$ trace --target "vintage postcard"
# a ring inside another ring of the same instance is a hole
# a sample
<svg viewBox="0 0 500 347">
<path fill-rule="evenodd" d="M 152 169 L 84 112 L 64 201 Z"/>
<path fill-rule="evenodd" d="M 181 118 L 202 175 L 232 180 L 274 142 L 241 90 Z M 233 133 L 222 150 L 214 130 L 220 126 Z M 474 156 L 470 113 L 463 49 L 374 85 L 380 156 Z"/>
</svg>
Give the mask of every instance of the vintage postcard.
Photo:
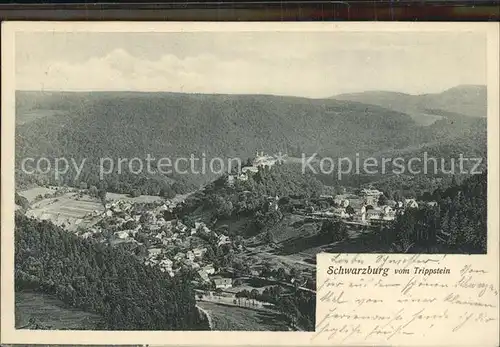
<svg viewBox="0 0 500 347">
<path fill-rule="evenodd" d="M 499 23 L 247 23 L 7 22 L 2 24 L 1 299 L 1 342 L 7 344 L 270 345 L 498 346 L 499 331 L 499 218 Z"/>
</svg>

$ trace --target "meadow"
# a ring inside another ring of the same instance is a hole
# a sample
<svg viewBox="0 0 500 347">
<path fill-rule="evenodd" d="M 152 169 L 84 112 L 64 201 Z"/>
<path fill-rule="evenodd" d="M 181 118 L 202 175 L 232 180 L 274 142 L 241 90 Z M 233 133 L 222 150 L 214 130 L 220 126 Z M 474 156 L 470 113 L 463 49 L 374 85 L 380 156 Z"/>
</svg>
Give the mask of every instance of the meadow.
<svg viewBox="0 0 500 347">
<path fill-rule="evenodd" d="M 258 310 L 209 302 L 198 302 L 197 305 L 207 311 L 211 318 L 212 324 L 212 330 L 221 331 L 289 331 L 290 329 L 285 322 L 286 322 L 285 318 L 280 314 L 267 311 Z"/>
<path fill-rule="evenodd" d="M 19 292 L 15 294 L 15 325 L 16 329 L 27 327 L 28 329 L 30 319 L 43 326 L 48 329 L 67 330 L 94 330 L 99 326 L 101 318 L 100 316 L 73 308 L 66 307 L 63 302 L 49 295 L 30 292 Z"/>
</svg>

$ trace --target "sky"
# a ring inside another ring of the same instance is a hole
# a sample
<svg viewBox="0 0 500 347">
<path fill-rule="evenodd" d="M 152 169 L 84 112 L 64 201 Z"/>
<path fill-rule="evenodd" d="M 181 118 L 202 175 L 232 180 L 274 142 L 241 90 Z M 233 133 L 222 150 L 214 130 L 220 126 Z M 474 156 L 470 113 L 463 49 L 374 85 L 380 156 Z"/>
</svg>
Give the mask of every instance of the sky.
<svg viewBox="0 0 500 347">
<path fill-rule="evenodd" d="M 103 91 L 161 91 L 194 93 L 267 94 L 322 98 L 344 93 L 379 90 L 419 94 L 439 92 L 460 84 L 486 84 L 486 43 L 484 34 L 474 33 L 429 32 L 425 33 L 409 32 L 398 33 L 258 32 L 103 33 L 97 32 L 17 32 L 16 37 L 16 90 Z"/>
</svg>

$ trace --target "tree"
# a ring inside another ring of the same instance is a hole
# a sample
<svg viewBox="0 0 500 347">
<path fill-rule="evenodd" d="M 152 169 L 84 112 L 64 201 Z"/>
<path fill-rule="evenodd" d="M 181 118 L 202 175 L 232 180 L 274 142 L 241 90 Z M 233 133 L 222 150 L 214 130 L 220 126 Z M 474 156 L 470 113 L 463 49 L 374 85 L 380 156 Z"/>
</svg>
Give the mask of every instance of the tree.
<svg viewBox="0 0 500 347">
<path fill-rule="evenodd" d="M 326 240 L 333 242 L 341 241 L 347 239 L 348 235 L 346 224 L 339 220 L 332 220 L 328 219 L 323 222 L 320 231 L 320 235 Z"/>
<path fill-rule="evenodd" d="M 346 213 L 350 215 L 354 215 L 355 213 L 355 211 L 353 207 L 349 205 L 349 206 L 346 207 Z"/>
<path fill-rule="evenodd" d="M 384 195 L 386 194 L 381 194 L 379 197 L 378 201 L 378 205 L 381 206 L 386 205 L 388 201 L 388 198 Z"/>
<path fill-rule="evenodd" d="M 252 289 L 250 293 L 249 298 L 256 299 L 257 299 L 259 295 L 259 291 L 255 289 Z"/>
<path fill-rule="evenodd" d="M 262 270 L 262 274 L 260 274 L 264 277 L 269 277 L 272 271 L 272 264 L 268 261 L 267 261 L 262 264 L 263 265 Z"/>
<path fill-rule="evenodd" d="M 233 209 L 233 205 L 231 201 L 225 199 L 220 196 L 216 195 L 214 199 L 214 205 L 216 212 L 217 216 L 224 218 L 228 218 L 231 216 Z"/>
<path fill-rule="evenodd" d="M 94 185 L 92 185 L 89 189 L 89 195 L 90 195 L 94 197 L 99 197 L 99 195 L 97 187 Z"/>
<path fill-rule="evenodd" d="M 103 187 L 99 189 L 98 194 L 99 199 L 100 198 L 101 202 L 105 208 L 106 206 L 106 198 L 107 192 L 105 188 Z"/>
<path fill-rule="evenodd" d="M 269 244 L 270 244 L 274 243 L 274 239 L 273 235 L 271 231 L 267 231 L 265 234 L 264 239 L 265 242 Z"/>
<path fill-rule="evenodd" d="M 215 261 L 216 259 L 216 257 L 215 252 L 214 252 L 212 247 L 211 246 L 207 246 L 207 249 L 203 256 L 204 261 L 211 263 Z"/>
<path fill-rule="evenodd" d="M 281 280 L 285 280 L 286 278 L 286 272 L 284 268 L 280 267 L 281 268 L 278 268 L 276 275 L 277 279 Z"/>
<path fill-rule="evenodd" d="M 172 187 L 172 186 L 168 185 L 170 186 L 162 187 L 160 190 L 160 191 L 159 195 L 167 199 L 169 199 L 174 198 L 176 194 Z"/>
<path fill-rule="evenodd" d="M 402 197 L 400 192 L 399 191 L 395 191 L 393 194 L 393 200 L 397 201 L 395 202 L 402 201 L 403 198 Z"/>
<path fill-rule="evenodd" d="M 185 225 L 189 228 L 194 228 L 195 226 L 195 222 L 194 218 L 190 215 L 187 215 L 183 217 L 182 222 Z"/>
<path fill-rule="evenodd" d="M 123 230 L 128 230 L 137 228 L 139 224 L 136 220 L 130 220 L 126 222 L 122 225 Z"/>
<path fill-rule="evenodd" d="M 15 195 L 15 204 L 19 205 L 20 206 L 24 209 L 28 209 L 30 205 L 28 199 L 20 195 L 16 192 Z"/>
<path fill-rule="evenodd" d="M 16 237 L 15 241 L 16 259 L 15 284 L 17 290 L 31 290 L 56 296 L 67 305 L 100 315 L 107 329 L 126 330 L 142 330 L 146 329 L 167 330 L 190 330 L 199 325 L 198 313 L 189 278 L 179 274 L 174 278 L 167 276 L 157 268 L 147 266 L 128 251 L 91 240 L 85 240 L 58 227 L 47 221 L 38 221 L 17 213 L 15 217 Z M 157 298 L 165 298 L 158 302 Z"/>
<path fill-rule="evenodd" d="M 130 192 L 130 196 L 134 198 L 135 197 L 139 197 L 141 194 L 139 190 L 138 189 L 134 189 Z"/>
<path fill-rule="evenodd" d="M 296 278 L 301 276 L 301 273 L 299 269 L 294 267 L 293 266 L 290 270 L 290 276 L 294 278 Z"/>
</svg>

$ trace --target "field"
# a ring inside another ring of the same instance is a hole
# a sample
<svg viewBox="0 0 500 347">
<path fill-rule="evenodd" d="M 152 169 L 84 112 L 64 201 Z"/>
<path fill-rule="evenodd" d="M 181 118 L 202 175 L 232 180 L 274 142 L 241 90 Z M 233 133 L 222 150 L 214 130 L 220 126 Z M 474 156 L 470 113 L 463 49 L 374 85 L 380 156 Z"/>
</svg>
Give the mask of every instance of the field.
<svg viewBox="0 0 500 347">
<path fill-rule="evenodd" d="M 62 329 L 81 330 L 92 330 L 97 328 L 101 319 L 98 315 L 82 311 L 72 308 L 67 308 L 60 300 L 48 295 L 29 292 L 21 292 L 15 294 L 15 324 L 16 330 L 28 325 L 30 318 L 34 318 L 37 322 L 48 328 L 62 330 Z"/>
<path fill-rule="evenodd" d="M 274 246 L 266 242 L 247 246 L 247 251 L 241 254 L 242 261 L 255 266 L 261 265 L 265 263 L 270 263 L 272 268 L 276 269 L 281 267 L 287 270 L 295 268 L 308 272 L 315 269 L 315 254 L 304 253 L 303 250 L 321 244 L 316 241 L 320 222 L 312 220 L 302 215 L 294 214 L 286 214 L 281 221 L 270 229 L 274 242 Z"/>
<path fill-rule="evenodd" d="M 212 324 L 212 330 L 221 331 L 288 331 L 290 330 L 285 322 L 284 317 L 277 313 L 273 313 L 268 311 L 255 310 L 251 309 L 208 302 L 197 302 L 198 306 L 207 311 L 211 318 Z"/>
<path fill-rule="evenodd" d="M 44 220 L 50 220 L 55 224 L 60 226 L 64 224 L 68 230 L 75 230 L 79 225 L 84 226 L 88 226 L 96 221 L 89 218 L 85 218 L 86 215 L 96 210 L 99 211 L 103 211 L 104 209 L 100 201 L 89 197 L 77 198 L 76 193 L 67 193 L 56 198 L 50 198 L 42 200 L 33 204 L 27 214 L 26 216 L 38 218 Z"/>
<path fill-rule="evenodd" d="M 263 243 L 246 247 L 246 252 L 241 254 L 242 261 L 257 266 L 268 262 L 273 269 L 282 268 L 289 271 L 292 267 L 303 272 L 311 273 L 313 277 L 316 265 L 316 254 L 323 252 L 337 253 L 342 252 L 364 252 L 368 253 L 390 251 L 390 245 L 385 245 L 373 230 L 355 225 L 348 225 L 348 240 L 337 242 L 330 242 L 318 233 L 322 221 L 296 214 L 285 215 L 282 220 L 270 230 L 273 235 L 274 245 Z"/>
<path fill-rule="evenodd" d="M 271 231 L 273 239 L 276 243 L 282 243 L 292 239 L 298 239 L 310 236 L 317 234 L 318 229 L 322 223 L 312 220 L 311 220 L 302 215 L 296 214 L 286 214 L 283 219 L 277 225 L 273 227 Z"/>
<path fill-rule="evenodd" d="M 148 203 L 153 202 L 162 201 L 164 200 L 163 198 L 159 196 L 143 195 L 136 197 L 132 197 L 127 194 L 122 194 L 112 193 L 108 192 L 106 195 L 106 199 L 114 201 L 115 200 L 120 200 L 137 203 Z"/>
<path fill-rule="evenodd" d="M 95 211 L 103 212 L 104 208 L 100 200 L 84 194 L 82 198 L 75 191 L 66 193 L 60 196 L 47 198 L 34 202 L 35 198 L 40 195 L 44 196 L 48 194 L 52 195 L 56 192 L 56 188 L 37 187 L 31 189 L 19 192 L 20 195 L 25 197 L 31 202 L 31 207 L 27 213 L 27 217 L 33 217 L 44 220 L 50 220 L 55 224 L 60 226 L 64 225 L 69 231 L 74 231 L 80 226 L 85 227 L 89 227 L 100 220 L 100 216 L 92 217 L 87 216 Z M 133 198 L 126 194 L 107 193 L 106 199 L 111 201 L 120 200 L 127 201 L 133 203 L 145 203 L 163 201 L 163 197 L 144 195 Z M 178 195 L 171 201 L 182 201 L 186 195 Z"/>
<path fill-rule="evenodd" d="M 43 196 L 46 194 L 53 194 L 56 190 L 44 187 L 36 187 L 30 189 L 19 192 L 19 195 L 25 197 L 31 204 L 39 194 Z"/>
</svg>

